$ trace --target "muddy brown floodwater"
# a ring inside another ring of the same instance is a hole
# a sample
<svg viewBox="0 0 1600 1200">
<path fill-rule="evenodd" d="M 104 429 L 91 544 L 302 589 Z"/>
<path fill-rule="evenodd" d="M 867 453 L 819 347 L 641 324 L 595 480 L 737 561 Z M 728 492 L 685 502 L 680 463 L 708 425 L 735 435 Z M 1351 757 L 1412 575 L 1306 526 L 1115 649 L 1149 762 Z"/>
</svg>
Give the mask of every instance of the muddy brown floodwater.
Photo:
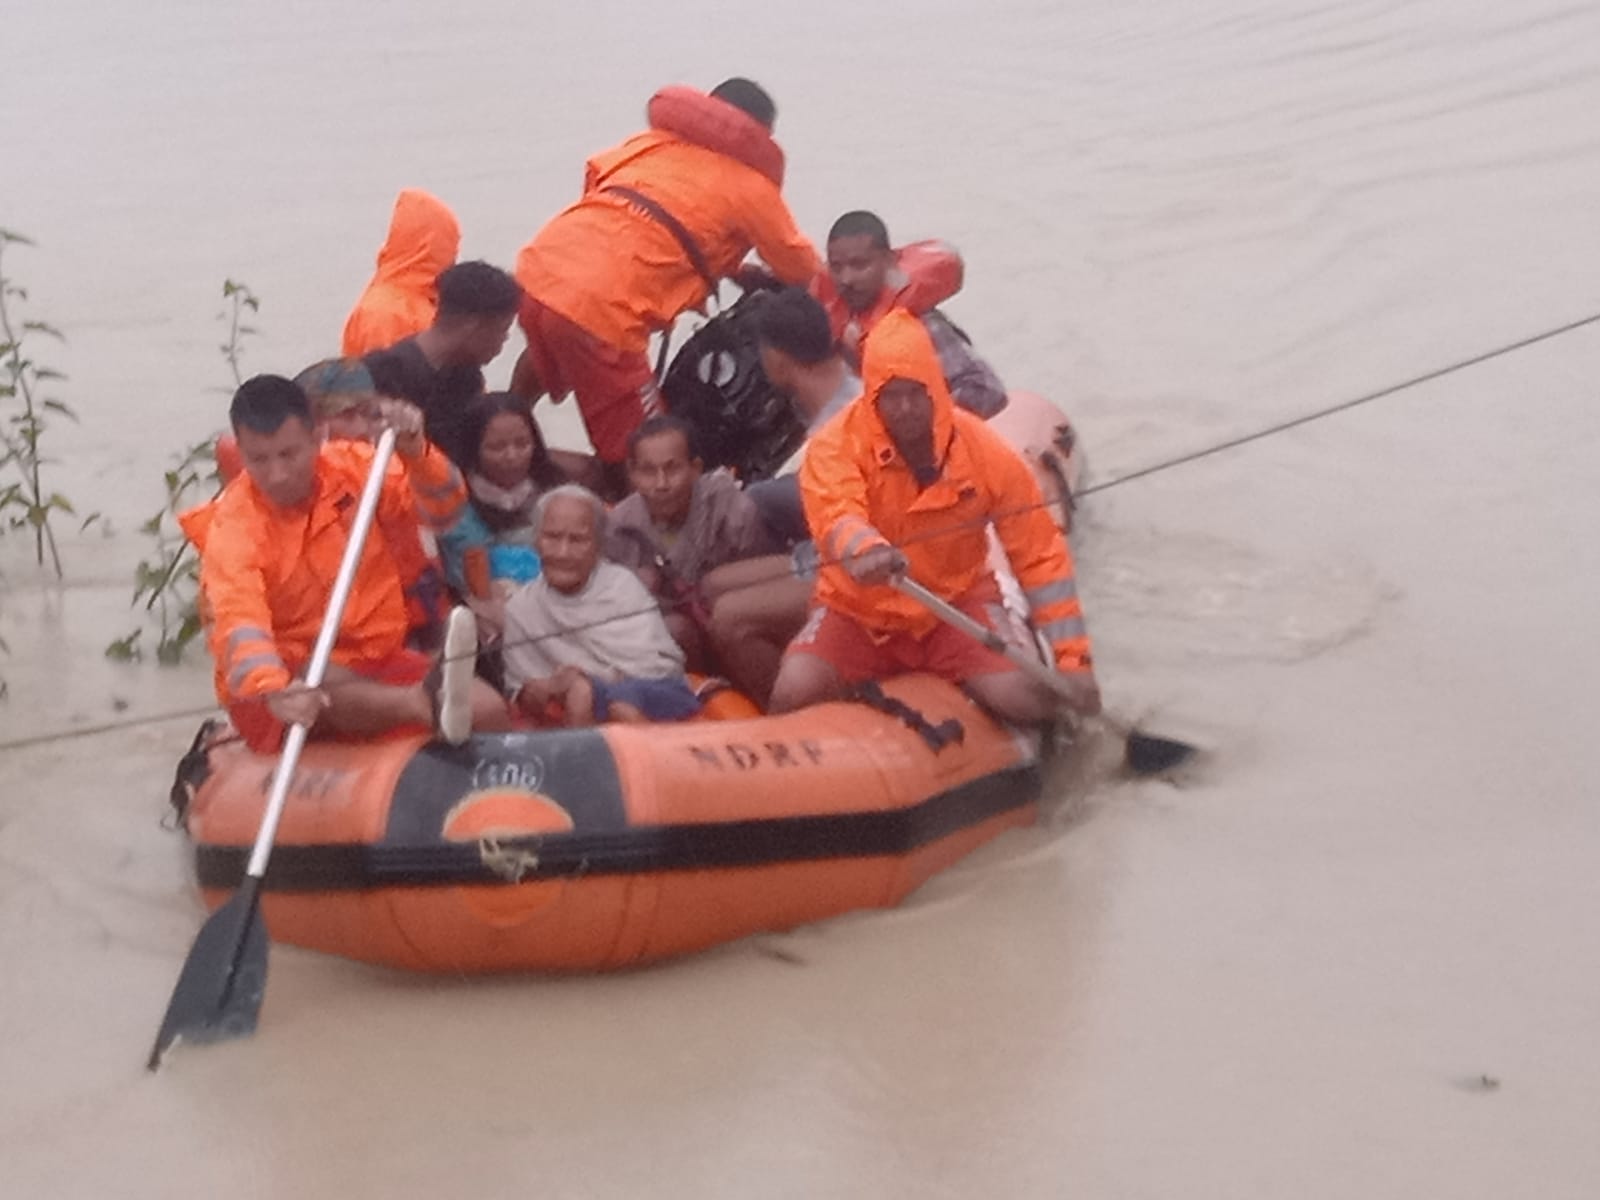
<svg viewBox="0 0 1600 1200">
<path fill-rule="evenodd" d="M 113 528 L 66 541 L 67 586 L 40 581 L 15 534 L 0 540 L 8 697 L 0 706 L 0 1189 L 4 1197 L 1300 1197 L 1592 1198 L 1600 1188 L 1600 806 L 1589 754 L 1597 718 L 1600 326 L 1590 326 L 1323 421 L 1093 496 L 1079 545 L 1087 610 L 1111 704 L 1207 741 L 1211 758 L 1180 784 L 1105 779 L 937 879 L 903 907 L 752 940 L 654 970 L 600 978 L 471 980 L 409 978 L 279 946 L 257 1037 L 177 1054 L 152 1078 L 142 1059 L 200 919 L 180 841 L 157 823 L 192 716 L 20 746 L 22 740 L 204 707 L 207 670 L 111 666 L 99 649 L 129 625 L 126 581 L 170 451 L 219 424 L 228 374 L 216 351 L 221 281 L 243 279 L 264 299 L 246 368 L 294 370 L 332 350 L 401 186 L 429 187 L 459 212 L 467 254 L 502 262 L 579 187 L 583 157 L 633 131 L 655 86 L 752 74 L 777 95 L 794 209 L 815 238 L 846 208 L 877 209 L 898 239 L 943 235 L 965 251 L 969 283 L 951 309 L 1011 384 L 1052 395 L 1078 422 L 1100 482 L 1600 311 L 1600 10 L 1590 3 L 1356 0 L 746 5 L 288 4 L 54 2 L 8 9 L 0 103 L 0 222 L 40 242 L 6 260 L 69 342 L 53 351 L 84 424 L 51 435 L 56 485 Z M 571 440 L 571 406 L 548 414 Z"/>
</svg>

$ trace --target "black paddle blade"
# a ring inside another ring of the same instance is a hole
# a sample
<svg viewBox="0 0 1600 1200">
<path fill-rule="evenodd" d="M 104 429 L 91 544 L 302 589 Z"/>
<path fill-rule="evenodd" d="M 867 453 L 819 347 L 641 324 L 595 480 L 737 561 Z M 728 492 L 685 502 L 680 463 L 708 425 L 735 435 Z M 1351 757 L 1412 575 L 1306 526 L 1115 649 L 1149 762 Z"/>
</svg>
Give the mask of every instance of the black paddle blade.
<svg viewBox="0 0 1600 1200">
<path fill-rule="evenodd" d="M 178 1040 L 205 1043 L 247 1036 L 255 1031 L 266 982 L 269 942 L 258 904 L 259 878 L 247 875 L 235 895 L 208 919 L 197 936 L 181 972 L 147 1064 L 149 1071 L 157 1070 L 166 1051 Z"/>
<path fill-rule="evenodd" d="M 1189 759 L 1197 752 L 1195 747 L 1187 743 L 1142 732 L 1138 730 L 1131 730 L 1126 737 L 1125 760 L 1128 768 L 1135 773 L 1147 775 L 1156 774 L 1173 769 Z"/>
</svg>

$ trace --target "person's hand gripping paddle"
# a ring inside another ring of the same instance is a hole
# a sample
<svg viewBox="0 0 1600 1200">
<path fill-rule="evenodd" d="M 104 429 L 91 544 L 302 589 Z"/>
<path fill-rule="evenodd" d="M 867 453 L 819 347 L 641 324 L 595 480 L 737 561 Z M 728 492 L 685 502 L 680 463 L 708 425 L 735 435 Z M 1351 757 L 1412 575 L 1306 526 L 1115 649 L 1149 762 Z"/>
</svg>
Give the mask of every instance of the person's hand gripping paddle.
<svg viewBox="0 0 1600 1200">
<path fill-rule="evenodd" d="M 922 604 L 941 620 L 1003 655 L 1020 669 L 1070 703 L 1079 697 L 1069 680 L 1042 662 L 1009 643 L 997 633 L 961 611 L 903 573 L 896 573 L 888 579 L 889 584 Z M 1177 767 L 1198 752 L 1196 747 L 1184 742 L 1143 732 L 1102 714 L 1097 719 L 1103 721 L 1125 739 L 1125 758 L 1129 769 L 1140 774 L 1155 774 Z"/>
<path fill-rule="evenodd" d="M 259 907 L 259 893 L 294 773 L 310 728 L 298 722 L 290 727 L 271 785 L 265 810 L 240 887 L 203 925 L 184 964 L 147 1063 L 149 1071 L 158 1068 L 167 1050 L 178 1041 L 211 1042 L 249 1035 L 255 1030 L 266 981 L 269 939 Z M 304 680 L 309 690 L 321 686 L 394 449 L 396 434 L 392 427 L 381 434 Z"/>
</svg>

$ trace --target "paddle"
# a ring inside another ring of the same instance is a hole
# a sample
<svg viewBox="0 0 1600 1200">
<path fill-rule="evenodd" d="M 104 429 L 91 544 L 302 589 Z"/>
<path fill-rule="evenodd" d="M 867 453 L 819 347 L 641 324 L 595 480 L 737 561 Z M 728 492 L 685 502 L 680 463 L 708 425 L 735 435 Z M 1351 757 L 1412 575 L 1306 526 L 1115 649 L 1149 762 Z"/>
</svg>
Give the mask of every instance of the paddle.
<svg viewBox="0 0 1600 1200">
<path fill-rule="evenodd" d="M 295 770 L 308 734 L 306 725 L 297 723 L 290 727 L 271 785 L 268 801 L 243 880 L 233 896 L 206 921 L 195 941 L 181 971 L 146 1067 L 157 1070 L 166 1051 L 178 1040 L 205 1043 L 249 1035 L 255 1030 L 266 981 L 269 938 L 259 908 L 259 891 Z M 387 428 L 379 440 L 304 682 L 313 689 L 322 683 L 394 448 L 395 432 Z"/>
<path fill-rule="evenodd" d="M 944 600 L 902 573 L 891 579 L 891 586 L 921 603 L 942 620 L 1004 656 L 1033 678 L 1069 701 L 1077 696 L 1069 682 L 1056 671 L 1007 642 L 997 633 Z M 1187 743 L 1146 733 L 1102 714 L 1099 719 L 1124 738 L 1126 762 L 1129 768 L 1138 774 L 1155 774 L 1175 767 L 1196 754 L 1196 747 Z"/>
</svg>

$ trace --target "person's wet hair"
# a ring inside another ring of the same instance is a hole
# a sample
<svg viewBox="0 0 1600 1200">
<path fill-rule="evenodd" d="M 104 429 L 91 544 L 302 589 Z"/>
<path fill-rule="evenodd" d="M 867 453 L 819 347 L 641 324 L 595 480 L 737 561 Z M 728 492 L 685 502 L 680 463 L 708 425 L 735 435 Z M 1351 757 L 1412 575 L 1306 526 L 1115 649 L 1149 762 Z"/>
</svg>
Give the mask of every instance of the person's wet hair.
<svg viewBox="0 0 1600 1200">
<path fill-rule="evenodd" d="M 244 430 L 263 435 L 275 434 L 290 418 L 299 418 L 308 428 L 313 425 L 310 402 L 301 387 L 291 380 L 278 375 L 262 374 L 245 381 L 234 393 L 229 410 L 230 421 L 235 431 Z"/>
<path fill-rule="evenodd" d="M 834 355 L 836 350 L 829 318 L 822 304 L 801 287 L 788 287 L 762 296 L 756 313 L 755 326 L 757 339 L 804 365 L 813 366 L 822 363 Z"/>
<path fill-rule="evenodd" d="M 776 107 L 772 98 L 761 86 L 746 78 L 734 77 L 722 82 L 712 89 L 710 95 L 738 108 L 770 130 L 775 125 Z"/>
<path fill-rule="evenodd" d="M 546 492 L 536 502 L 533 514 L 533 527 L 536 533 L 542 531 L 545 516 L 551 504 L 560 499 L 580 500 L 588 506 L 592 514 L 594 534 L 597 540 L 603 541 L 607 528 L 607 510 L 604 501 L 594 492 L 578 483 L 567 483 Z"/>
<path fill-rule="evenodd" d="M 628 463 L 634 462 L 637 445 L 648 438 L 669 433 L 678 433 L 683 436 L 690 461 L 700 457 L 694 428 L 682 418 L 668 414 L 649 417 L 629 435 L 626 445 Z"/>
<path fill-rule="evenodd" d="M 515 314 L 519 309 L 523 295 L 521 287 L 511 275 L 484 261 L 469 261 L 455 264 L 439 274 L 436 283 L 438 295 L 438 314 L 444 318 L 469 318 L 502 317 Z"/>
<path fill-rule="evenodd" d="M 509 413 L 525 419 L 532 433 L 534 451 L 529 473 L 532 480 L 541 490 L 553 488 L 568 482 L 567 476 L 552 461 L 540 429 L 527 400 L 509 392 L 493 392 L 474 397 L 466 407 L 462 424 L 461 451 L 464 459 L 459 465 L 468 472 L 479 472 L 482 441 L 489 424 L 496 416 Z"/>
<path fill-rule="evenodd" d="M 841 215 L 829 230 L 827 241 L 832 242 L 842 237 L 867 236 L 875 248 L 887 251 L 890 247 L 889 235 L 885 223 L 874 213 L 864 210 L 854 210 Z"/>
</svg>

